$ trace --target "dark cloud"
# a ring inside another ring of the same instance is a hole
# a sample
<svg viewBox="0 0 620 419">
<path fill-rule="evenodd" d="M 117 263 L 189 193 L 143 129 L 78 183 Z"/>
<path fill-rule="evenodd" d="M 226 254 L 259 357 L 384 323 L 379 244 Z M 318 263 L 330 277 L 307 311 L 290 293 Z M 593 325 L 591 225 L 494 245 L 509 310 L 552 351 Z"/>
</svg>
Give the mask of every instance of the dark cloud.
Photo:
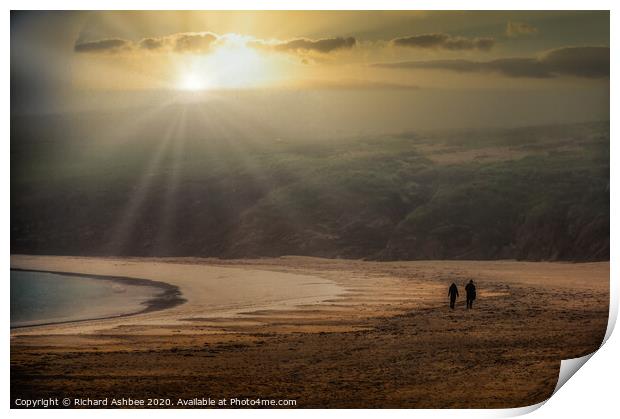
<svg viewBox="0 0 620 419">
<path fill-rule="evenodd" d="M 337 50 L 353 48 L 356 44 L 356 39 L 353 37 L 342 38 L 344 37 L 335 37 L 333 38 L 329 38 L 314 40 L 304 38 L 300 38 L 276 43 L 266 43 L 263 41 L 254 41 L 249 43 L 250 46 L 284 52 L 295 52 L 299 53 L 310 52 L 329 53 Z"/>
<path fill-rule="evenodd" d="M 178 52 L 204 52 L 209 50 L 214 42 L 218 39 L 217 35 L 207 32 L 203 33 L 186 33 L 174 35 L 175 40 L 174 45 L 174 50 Z"/>
<path fill-rule="evenodd" d="M 609 47 L 567 47 L 549 51 L 543 58 L 544 64 L 554 73 L 571 75 L 592 78 L 600 78 L 609 77 L 610 73 L 610 51 Z"/>
<path fill-rule="evenodd" d="M 457 36 L 453 36 L 443 33 L 431 33 L 398 38 L 392 40 L 393 45 L 404 47 L 416 48 L 433 49 L 460 50 L 471 50 L 476 49 L 484 51 L 488 51 L 494 46 L 495 42 L 494 38 L 484 37 L 469 38 Z"/>
<path fill-rule="evenodd" d="M 481 50 L 486 51 L 490 50 L 495 44 L 495 39 L 490 37 L 481 37 L 479 38 L 475 38 L 474 42 L 477 49 Z"/>
<path fill-rule="evenodd" d="M 537 33 L 538 29 L 534 26 L 530 24 L 523 22 L 516 22 L 508 21 L 506 29 L 506 35 L 509 37 L 517 37 L 525 35 L 533 35 Z"/>
<path fill-rule="evenodd" d="M 178 52 L 204 52 L 209 50 L 213 44 L 218 39 L 217 36 L 209 32 L 202 33 L 185 33 L 176 35 L 174 46 L 174 50 Z"/>
<path fill-rule="evenodd" d="M 488 72 L 497 73 L 510 77 L 545 78 L 555 77 L 560 75 L 591 78 L 602 78 L 609 77 L 609 47 L 566 47 L 550 51 L 536 58 L 507 58 L 488 61 L 452 60 L 413 61 L 396 63 L 376 64 L 377 67 L 391 68 L 448 70 L 463 73 L 472 72 Z"/>
<path fill-rule="evenodd" d="M 182 53 L 202 53 L 210 51 L 217 41 L 226 42 L 226 35 L 220 36 L 210 32 L 199 32 L 197 33 L 176 33 L 165 36 L 145 38 L 136 43 L 131 41 L 120 39 L 107 39 L 75 44 L 75 52 L 99 52 L 136 49 L 167 52 L 172 51 Z M 247 42 L 248 46 L 268 50 L 303 54 L 308 52 L 329 53 L 337 50 L 354 48 L 357 40 L 353 37 L 335 37 L 314 40 L 303 38 L 299 38 L 286 41 L 274 42 L 258 39 Z"/>
<path fill-rule="evenodd" d="M 140 48 L 150 50 L 156 50 L 162 48 L 164 45 L 164 40 L 161 38 L 145 38 L 140 41 L 139 46 Z"/>
<path fill-rule="evenodd" d="M 97 53 L 102 52 L 116 52 L 129 46 L 130 43 L 128 41 L 121 39 L 105 39 L 89 42 L 76 43 L 74 47 L 74 51 L 82 53 L 85 52 Z"/>
<path fill-rule="evenodd" d="M 416 90 L 420 88 L 418 85 L 409 84 L 393 83 L 378 81 L 350 79 L 339 80 L 307 81 L 304 84 L 305 88 L 330 90 L 357 90 L 361 89 L 366 90 Z"/>
<path fill-rule="evenodd" d="M 496 72 L 511 77 L 522 77 L 545 78 L 552 77 L 552 75 L 536 58 L 507 58 L 481 62 L 482 61 L 460 60 L 442 60 L 420 61 L 405 62 L 388 64 L 379 64 L 380 67 L 417 69 L 426 69 L 447 70 L 464 73 L 471 72 Z"/>
<path fill-rule="evenodd" d="M 217 35 L 209 32 L 201 33 L 177 33 L 166 36 L 145 38 L 136 43 L 128 40 L 120 39 L 107 39 L 84 43 L 77 43 L 74 48 L 76 52 L 116 52 L 122 50 L 126 50 L 139 49 L 153 51 L 172 51 L 184 53 L 199 53 L 209 51 L 213 43 L 219 39 Z"/>
</svg>

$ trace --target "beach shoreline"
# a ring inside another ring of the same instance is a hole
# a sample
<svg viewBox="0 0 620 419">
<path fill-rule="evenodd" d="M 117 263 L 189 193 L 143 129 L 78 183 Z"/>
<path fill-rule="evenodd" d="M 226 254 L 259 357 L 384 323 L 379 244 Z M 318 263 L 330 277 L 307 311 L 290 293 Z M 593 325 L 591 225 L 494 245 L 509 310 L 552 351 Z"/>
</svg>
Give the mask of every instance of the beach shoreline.
<svg viewBox="0 0 620 419">
<path fill-rule="evenodd" d="M 32 328 L 32 327 L 57 325 L 90 321 L 111 319 L 127 317 L 150 312 L 168 309 L 184 303 L 186 301 L 183 297 L 178 287 L 161 281 L 155 281 L 147 279 L 140 279 L 117 276 L 111 276 L 84 274 L 72 272 L 11 268 L 11 271 L 47 273 L 66 276 L 108 281 L 123 285 L 142 286 L 148 286 L 160 289 L 162 292 L 154 297 L 146 299 L 141 303 L 146 307 L 142 309 L 134 312 L 82 319 L 61 321 L 53 321 L 17 326 L 11 326 L 10 329 Z"/>
<path fill-rule="evenodd" d="M 307 275 L 251 270 L 236 267 L 209 265 L 196 265 L 144 260 L 140 258 L 102 258 L 47 256 L 12 255 L 11 269 L 45 272 L 102 279 L 113 279 L 129 285 L 156 285 L 166 290 L 163 296 L 151 302 L 151 306 L 130 315 L 78 321 L 76 327 L 69 327 L 68 322 L 36 325 L 29 328 L 44 328 L 48 332 L 54 333 L 61 330 L 70 332 L 83 326 L 95 328 L 121 326 L 128 322 L 142 325 L 154 321 L 173 323 L 188 321 L 195 317 L 224 316 L 235 318 L 245 311 L 265 309 L 276 309 L 282 306 L 293 306 L 307 302 L 313 303 L 325 299 L 336 298 L 344 291 L 332 281 Z M 16 334 L 22 331 L 11 329 Z"/>
<path fill-rule="evenodd" d="M 78 397 L 156 397 L 184 399 L 209 395 L 216 398 L 245 396 L 296 399 L 297 407 L 484 408 L 519 407 L 543 401 L 553 393 L 562 359 L 581 357 L 598 349 L 605 333 L 609 310 L 609 263 L 558 263 L 502 261 L 452 261 L 376 262 L 298 257 L 246 260 L 223 260 L 192 258 L 112 258 L 12 256 L 12 266 L 86 272 L 91 274 L 149 278 L 178 286 L 186 302 L 171 308 L 122 318 L 11 330 L 11 398 L 63 394 Z M 473 310 L 467 310 L 461 297 L 454 310 L 448 308 L 447 286 L 454 281 L 460 289 L 471 278 L 479 287 Z"/>
</svg>

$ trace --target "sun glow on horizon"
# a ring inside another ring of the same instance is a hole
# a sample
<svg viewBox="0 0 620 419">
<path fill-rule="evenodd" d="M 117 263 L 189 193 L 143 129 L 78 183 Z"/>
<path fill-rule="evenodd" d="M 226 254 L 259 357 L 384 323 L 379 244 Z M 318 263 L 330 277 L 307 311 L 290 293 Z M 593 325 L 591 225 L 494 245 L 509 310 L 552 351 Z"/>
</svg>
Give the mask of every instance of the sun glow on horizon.
<svg viewBox="0 0 620 419">
<path fill-rule="evenodd" d="M 176 87 L 178 90 L 193 91 L 197 91 L 204 90 L 208 89 L 208 84 L 205 79 L 198 74 L 189 72 L 181 75 L 181 76 L 177 82 Z"/>
<path fill-rule="evenodd" d="M 277 63 L 264 56 L 261 52 L 248 46 L 243 42 L 237 40 L 227 42 L 215 48 L 211 53 L 189 57 L 178 67 L 176 80 L 174 85 L 177 90 L 195 91 L 215 89 L 242 88 L 251 88 L 261 86 L 277 80 L 279 73 Z"/>
</svg>

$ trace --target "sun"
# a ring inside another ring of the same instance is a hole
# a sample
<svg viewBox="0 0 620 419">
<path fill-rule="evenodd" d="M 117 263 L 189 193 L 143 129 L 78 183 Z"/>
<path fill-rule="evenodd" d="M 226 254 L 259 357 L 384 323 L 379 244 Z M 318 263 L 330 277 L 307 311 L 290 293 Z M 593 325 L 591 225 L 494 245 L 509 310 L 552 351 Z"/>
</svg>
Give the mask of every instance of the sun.
<svg viewBox="0 0 620 419">
<path fill-rule="evenodd" d="M 208 53 L 180 58 L 175 85 L 176 89 L 187 91 L 196 91 L 218 89 L 252 88 L 262 86 L 271 83 L 278 75 L 277 66 L 256 49 L 248 46 L 243 42 L 229 40 Z"/>
<path fill-rule="evenodd" d="M 192 72 L 188 72 L 180 76 L 176 86 L 178 90 L 191 91 L 197 91 L 204 90 L 208 87 L 205 79 L 198 74 Z"/>
</svg>

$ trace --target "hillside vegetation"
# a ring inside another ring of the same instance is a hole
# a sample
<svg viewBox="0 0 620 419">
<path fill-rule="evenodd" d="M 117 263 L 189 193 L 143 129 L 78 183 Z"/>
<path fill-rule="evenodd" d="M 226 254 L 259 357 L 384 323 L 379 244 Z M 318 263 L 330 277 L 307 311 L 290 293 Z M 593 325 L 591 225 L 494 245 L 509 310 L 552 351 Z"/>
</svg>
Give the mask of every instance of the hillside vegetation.
<svg viewBox="0 0 620 419">
<path fill-rule="evenodd" d="M 496 130 L 418 133 L 338 139 L 284 138 L 257 123 L 243 128 L 227 117 L 183 109 L 152 117 L 116 114 L 12 117 L 11 142 L 11 253 L 146 256 L 209 256 L 229 258 L 293 255 L 391 260 L 400 259 L 444 259 L 609 260 L 609 122 Z"/>
</svg>

